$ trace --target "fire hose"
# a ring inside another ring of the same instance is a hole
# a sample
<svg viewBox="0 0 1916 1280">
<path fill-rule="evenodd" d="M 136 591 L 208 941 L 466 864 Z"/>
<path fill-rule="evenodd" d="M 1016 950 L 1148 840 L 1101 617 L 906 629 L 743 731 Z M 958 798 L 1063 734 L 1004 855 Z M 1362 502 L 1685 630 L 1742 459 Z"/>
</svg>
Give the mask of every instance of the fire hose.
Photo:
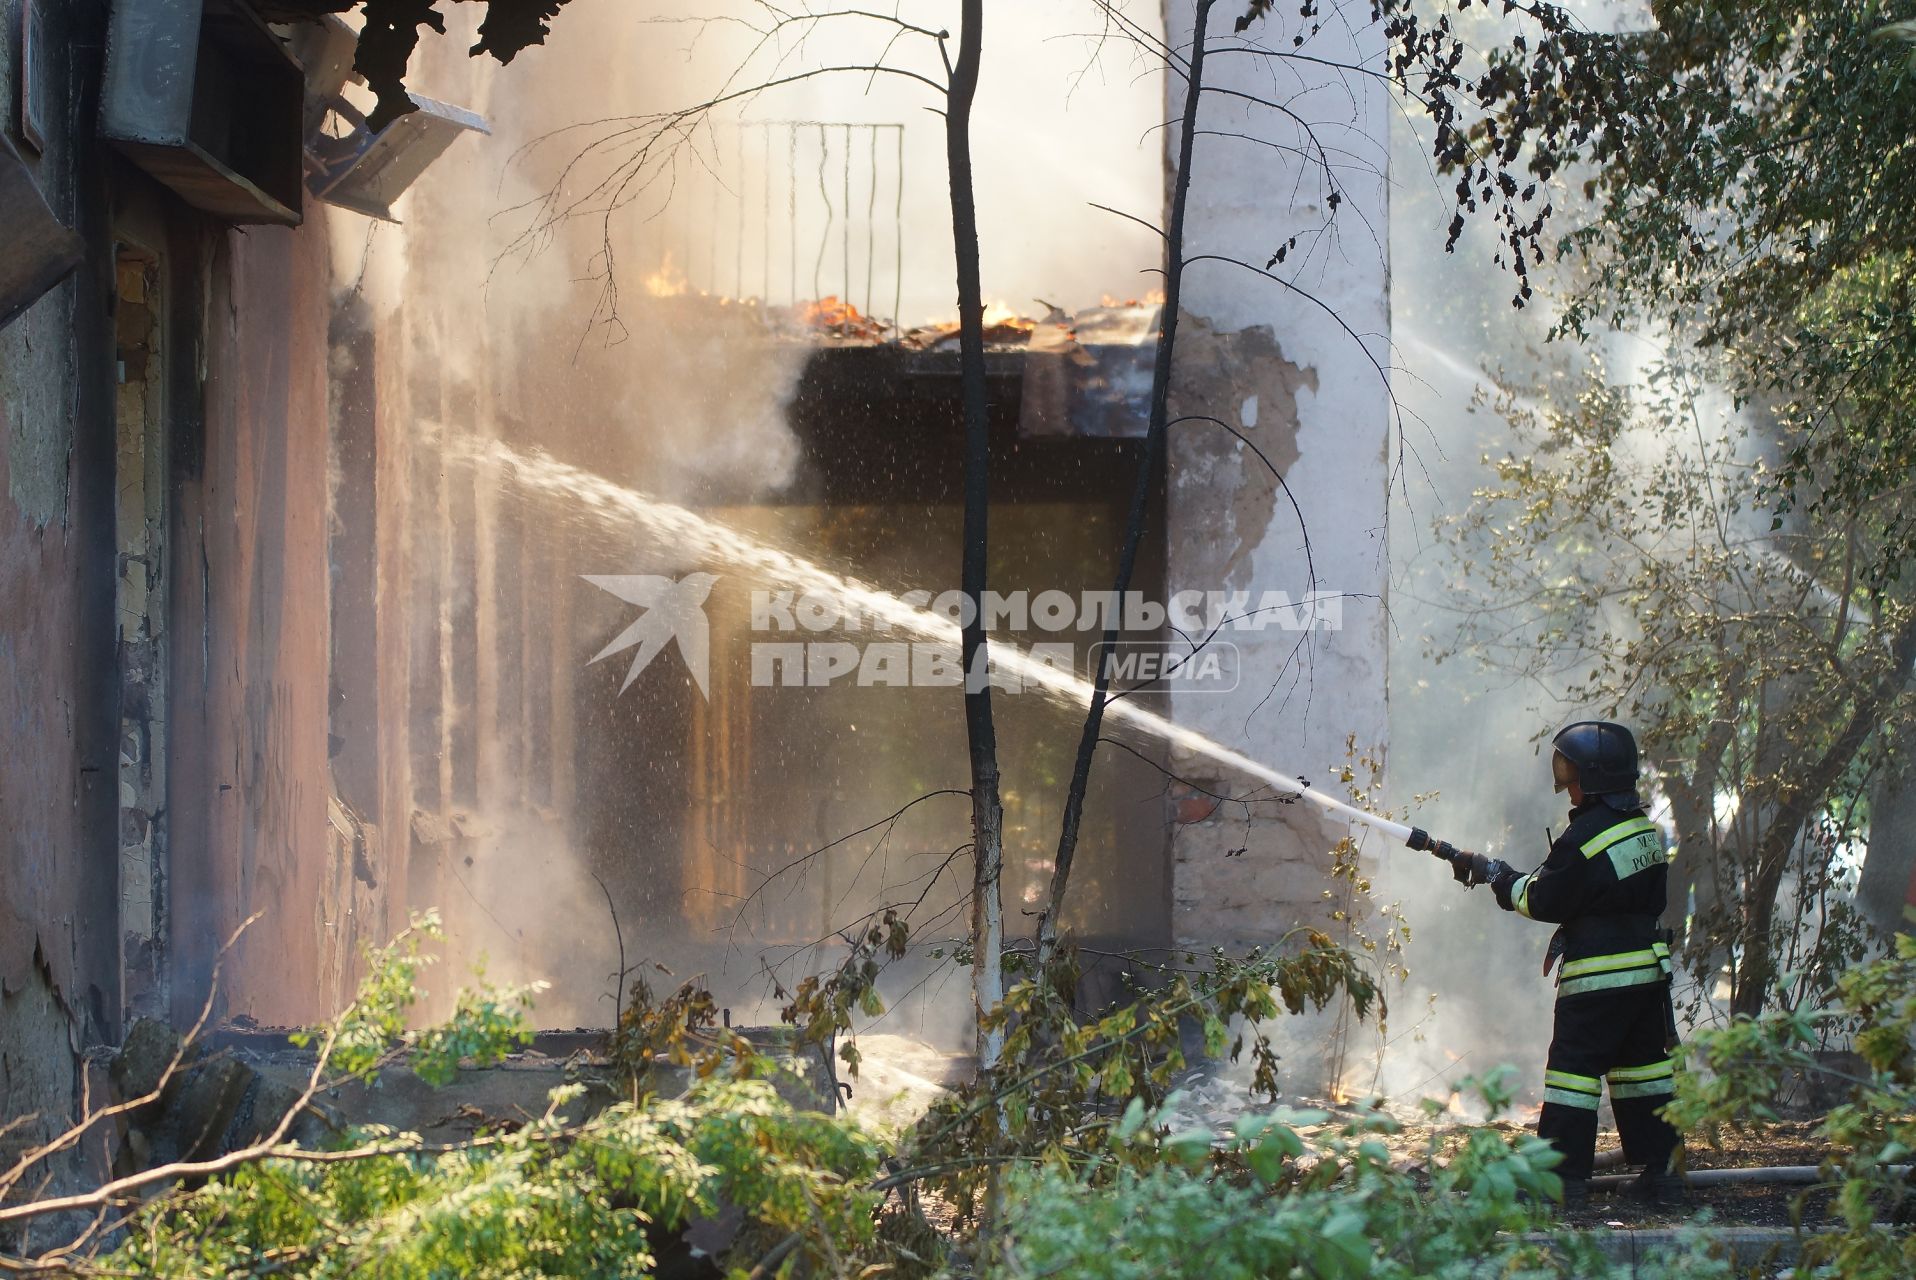
<svg viewBox="0 0 1916 1280">
<path fill-rule="evenodd" d="M 1829 1180 L 1819 1166 L 1772 1166 L 1768 1167 L 1722 1168 L 1691 1170 L 1682 1175 L 1686 1184 L 1694 1188 L 1749 1184 L 1792 1185 L 1815 1185 Z M 1589 1180 L 1592 1190 L 1616 1189 L 1629 1186 L 1638 1179 L 1633 1173 L 1595 1176 Z M 1886 1168 L 1886 1172 L 1901 1177 L 1909 1176 L 1912 1165 L 1893 1165 Z"/>
</svg>

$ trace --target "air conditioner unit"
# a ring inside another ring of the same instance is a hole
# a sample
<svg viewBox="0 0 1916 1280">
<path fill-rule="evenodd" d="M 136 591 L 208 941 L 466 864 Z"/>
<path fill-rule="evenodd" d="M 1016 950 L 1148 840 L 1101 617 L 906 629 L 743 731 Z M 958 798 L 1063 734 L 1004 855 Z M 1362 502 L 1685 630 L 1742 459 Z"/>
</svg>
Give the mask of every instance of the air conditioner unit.
<svg viewBox="0 0 1916 1280">
<path fill-rule="evenodd" d="M 42 198 L 32 173 L 8 139 L 0 135 L 0 244 L 6 247 L 0 254 L 0 328 L 4 328 L 83 261 L 83 244 L 79 236 L 60 222 Z"/>
<path fill-rule="evenodd" d="M 113 0 L 99 131 L 140 167 L 180 195 L 187 203 L 234 223 L 299 224 L 303 190 L 302 121 L 305 79 L 300 67 L 249 6 L 238 0 Z"/>
</svg>

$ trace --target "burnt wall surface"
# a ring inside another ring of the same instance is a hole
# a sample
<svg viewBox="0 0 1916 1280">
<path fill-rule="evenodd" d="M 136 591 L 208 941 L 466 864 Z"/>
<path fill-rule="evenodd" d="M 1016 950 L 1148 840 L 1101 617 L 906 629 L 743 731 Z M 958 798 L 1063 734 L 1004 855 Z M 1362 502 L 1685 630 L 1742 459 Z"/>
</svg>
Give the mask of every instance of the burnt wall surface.
<svg viewBox="0 0 1916 1280">
<path fill-rule="evenodd" d="M 853 346 L 821 349 L 810 359 L 791 406 L 790 423 L 804 450 L 796 480 L 777 496 L 782 503 L 961 502 L 964 465 L 958 358 L 956 352 L 919 352 L 888 346 Z M 1025 434 L 1021 420 L 1027 355 L 1021 350 L 988 352 L 992 500 L 996 502 L 1091 501 L 1121 513 L 1126 510 L 1144 450 L 1141 440 Z M 1156 587 L 1163 557 L 1162 479 L 1158 477 L 1143 587 Z"/>
</svg>

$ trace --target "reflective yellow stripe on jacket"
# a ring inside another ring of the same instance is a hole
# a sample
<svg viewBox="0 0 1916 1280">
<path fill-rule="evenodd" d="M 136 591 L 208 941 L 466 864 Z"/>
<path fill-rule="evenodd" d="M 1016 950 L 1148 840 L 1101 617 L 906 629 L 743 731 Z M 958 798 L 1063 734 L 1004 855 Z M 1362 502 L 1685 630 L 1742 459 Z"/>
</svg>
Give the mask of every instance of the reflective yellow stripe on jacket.
<svg viewBox="0 0 1916 1280">
<path fill-rule="evenodd" d="M 1525 917 L 1534 919 L 1531 912 L 1529 902 L 1529 891 L 1534 878 L 1534 873 L 1522 876 L 1512 887 L 1511 894 L 1512 905 L 1517 912 Z"/>
</svg>

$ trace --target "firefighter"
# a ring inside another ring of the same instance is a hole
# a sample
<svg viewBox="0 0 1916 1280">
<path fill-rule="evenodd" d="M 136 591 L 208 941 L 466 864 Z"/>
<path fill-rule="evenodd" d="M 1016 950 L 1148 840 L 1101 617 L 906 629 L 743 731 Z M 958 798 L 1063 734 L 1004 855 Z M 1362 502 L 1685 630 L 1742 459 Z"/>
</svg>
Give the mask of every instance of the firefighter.
<svg viewBox="0 0 1916 1280">
<path fill-rule="evenodd" d="M 1644 1166 L 1634 1189 L 1653 1204 L 1675 1203 L 1682 1198 L 1682 1182 L 1672 1169 L 1679 1141 L 1675 1128 L 1657 1113 L 1674 1092 L 1672 1053 L 1676 1045 L 1669 939 L 1658 924 L 1666 901 L 1667 856 L 1660 832 L 1645 815 L 1636 789 L 1639 756 L 1630 730 L 1613 722 L 1585 721 L 1569 725 L 1555 736 L 1552 764 L 1556 792 L 1569 792 L 1570 822 L 1540 867 L 1526 875 L 1484 854 L 1460 853 L 1453 862 L 1454 875 L 1467 887 L 1489 883 L 1501 908 L 1556 926 L 1544 972 L 1561 958 L 1539 1133 L 1559 1150 L 1566 1208 L 1584 1203 L 1593 1164 L 1599 1102 L 1606 1079 L 1627 1163 Z"/>
</svg>

